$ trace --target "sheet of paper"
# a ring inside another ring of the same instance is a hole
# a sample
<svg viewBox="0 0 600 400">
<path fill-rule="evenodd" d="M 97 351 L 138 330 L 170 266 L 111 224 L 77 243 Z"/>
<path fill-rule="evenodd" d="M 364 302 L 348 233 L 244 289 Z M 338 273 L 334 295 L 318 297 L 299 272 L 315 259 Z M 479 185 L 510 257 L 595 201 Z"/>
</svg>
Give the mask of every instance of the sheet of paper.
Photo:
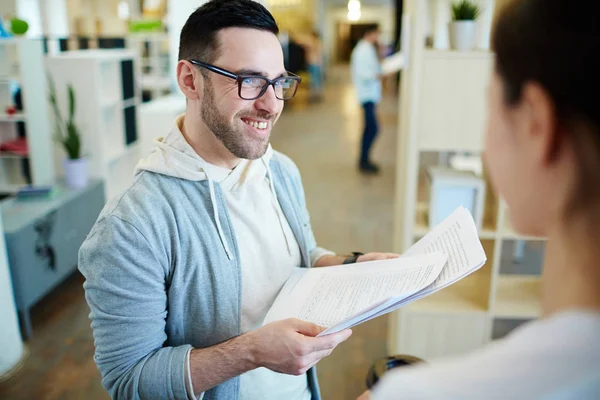
<svg viewBox="0 0 600 400">
<path fill-rule="evenodd" d="M 432 284 L 409 296 L 392 301 L 353 321 L 353 326 L 360 324 L 395 310 L 414 301 L 432 294 L 450 285 L 475 271 L 485 264 L 486 256 L 478 236 L 475 224 L 469 211 L 460 206 L 456 211 L 403 254 L 403 257 L 442 251 L 448 256 L 448 260 L 440 275 Z"/>
<path fill-rule="evenodd" d="M 410 296 L 390 302 L 382 307 L 378 307 L 378 311 L 364 315 L 362 319 L 354 321 L 354 326 L 393 311 L 414 301 L 432 294 L 450 285 L 475 271 L 485 264 L 486 256 L 478 236 L 475 224 L 469 212 L 464 208 L 460 207 L 456 211 L 403 254 L 403 257 L 442 251 L 448 256 L 448 260 L 440 275 L 432 284 Z"/>
<path fill-rule="evenodd" d="M 434 293 L 469 275 L 484 265 L 487 259 L 479 238 L 473 218 L 465 208 L 460 207 L 407 251 L 399 259 L 332 267 L 312 269 L 299 269 L 288 280 L 279 294 L 264 323 L 287 318 L 296 318 L 315 323 L 328 328 L 320 336 L 336 332 L 362 323 L 392 311 L 411 302 Z"/>
<path fill-rule="evenodd" d="M 403 69 L 405 60 L 403 53 L 399 52 L 383 59 L 381 66 L 382 73 L 386 74 L 391 73 L 397 72 Z"/>
<path fill-rule="evenodd" d="M 447 259 L 444 254 L 432 252 L 426 255 L 362 263 L 351 265 L 298 270 L 285 284 L 265 318 L 264 324 L 274 321 L 289 318 L 296 318 L 327 327 L 333 327 L 338 324 L 364 318 L 363 314 L 371 310 L 380 311 L 377 307 L 388 306 L 386 302 L 393 298 L 398 299 L 407 297 L 428 286 L 438 277 Z"/>
<path fill-rule="evenodd" d="M 455 282 L 473 272 L 485 264 L 487 258 L 480 241 L 475 223 L 469 211 L 463 207 L 459 207 L 448 217 L 438 225 L 430 232 L 406 251 L 403 256 L 412 256 L 437 252 L 442 252 L 448 256 L 447 264 L 431 287 L 426 289 L 428 295 Z"/>
</svg>

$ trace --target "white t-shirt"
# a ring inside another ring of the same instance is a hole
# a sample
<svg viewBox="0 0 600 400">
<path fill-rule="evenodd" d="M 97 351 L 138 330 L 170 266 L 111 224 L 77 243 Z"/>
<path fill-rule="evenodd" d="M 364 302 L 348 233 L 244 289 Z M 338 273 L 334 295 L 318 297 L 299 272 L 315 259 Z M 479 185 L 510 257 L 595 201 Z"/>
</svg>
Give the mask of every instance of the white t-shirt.
<svg viewBox="0 0 600 400">
<path fill-rule="evenodd" d="M 376 386 L 371 395 L 371 400 L 404 399 L 492 399 L 517 399 L 572 400 L 600 399 L 600 313 L 585 311 L 570 311 L 527 324 L 517 329 L 504 339 L 495 342 L 483 349 L 464 357 L 444 360 L 427 365 L 409 368 L 400 368 L 388 372 Z"/>
<path fill-rule="evenodd" d="M 241 324 L 242 334 L 259 328 L 280 290 L 295 268 L 301 265 L 301 256 L 299 246 L 281 209 L 271 192 L 270 185 L 263 165 L 255 165 L 262 161 L 244 161 L 221 183 L 239 248 L 242 272 L 242 303 Z M 303 400 L 310 400 L 311 396 L 306 375 L 297 376 L 280 374 L 264 368 L 259 368 L 240 375 L 240 400 L 270 399 Z M 245 169 L 250 173 L 241 185 L 235 175 Z M 256 164 L 251 167 L 246 164 Z"/>
<path fill-rule="evenodd" d="M 293 271 L 301 266 L 301 255 L 299 245 L 283 212 L 271 189 L 265 164 L 260 160 L 242 160 L 233 171 L 212 165 L 207 166 L 207 171 L 211 178 L 220 183 L 237 240 L 241 262 L 242 278 L 242 302 L 241 325 L 242 334 L 261 327 L 265 317 L 280 290 Z M 240 400 L 310 400 L 311 396 L 306 374 L 298 376 L 277 373 L 262 367 L 240 375 Z M 315 248 L 310 255 L 313 265 L 321 256 L 334 253 L 321 248 Z M 273 154 L 270 146 L 264 158 L 267 164 Z"/>
</svg>

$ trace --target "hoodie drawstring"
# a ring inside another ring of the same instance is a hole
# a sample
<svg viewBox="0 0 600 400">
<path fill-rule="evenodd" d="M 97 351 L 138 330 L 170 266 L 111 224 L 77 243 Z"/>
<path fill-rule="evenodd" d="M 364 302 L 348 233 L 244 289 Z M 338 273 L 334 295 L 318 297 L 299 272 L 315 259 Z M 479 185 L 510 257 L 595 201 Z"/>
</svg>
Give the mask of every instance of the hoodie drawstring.
<svg viewBox="0 0 600 400">
<path fill-rule="evenodd" d="M 207 171 L 204 168 L 203 171 L 206 175 L 208 181 L 211 201 L 213 208 L 213 213 L 220 239 L 229 260 L 233 259 L 233 256 L 230 250 L 221 225 L 214 186 L 214 182 L 210 177 Z M 272 173 L 269 165 L 262 157 L 261 159 L 266 169 L 270 187 L 273 196 L 272 198 L 278 218 L 285 240 L 288 253 L 291 255 L 290 241 L 285 232 L 283 224 L 282 217 L 278 204 L 279 204 L 273 181 Z"/>
<path fill-rule="evenodd" d="M 226 240 L 220 221 L 217 202 L 215 193 L 214 184 L 213 180 L 211 179 L 206 170 L 204 170 L 205 175 L 206 174 L 209 186 L 211 201 L 213 208 L 214 217 L 216 222 L 218 232 L 223 246 L 229 260 L 233 260 L 233 257 Z"/>
<path fill-rule="evenodd" d="M 267 171 L 267 174 L 271 190 L 273 197 L 273 204 L 275 208 L 278 218 L 279 223 L 285 240 L 289 256 L 292 254 L 290 245 L 290 241 L 286 234 L 283 223 L 282 216 L 280 212 L 279 203 L 277 195 L 275 189 L 273 181 L 272 173 L 269 164 L 262 157 L 261 160 Z"/>
</svg>

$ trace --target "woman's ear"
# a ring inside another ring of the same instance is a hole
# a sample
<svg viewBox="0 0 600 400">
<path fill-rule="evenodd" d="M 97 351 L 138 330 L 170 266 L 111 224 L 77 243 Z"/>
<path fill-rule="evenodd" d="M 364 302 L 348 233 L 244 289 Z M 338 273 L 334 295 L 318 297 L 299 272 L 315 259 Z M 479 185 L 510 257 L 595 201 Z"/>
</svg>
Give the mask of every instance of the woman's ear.
<svg viewBox="0 0 600 400">
<path fill-rule="evenodd" d="M 189 62 L 185 60 L 180 60 L 177 65 L 177 82 L 180 89 L 188 100 L 198 100 L 201 87 L 203 77 L 199 74 L 194 66 Z"/>
<path fill-rule="evenodd" d="M 556 114 L 556 108 L 554 102 L 543 87 L 537 83 L 530 82 L 525 84 L 522 91 L 521 102 L 522 111 L 527 135 L 527 141 L 526 145 L 531 146 L 530 153 L 535 159 L 536 163 L 540 165 L 546 166 L 554 162 L 558 156 L 560 151 L 561 141 L 560 128 Z"/>
</svg>

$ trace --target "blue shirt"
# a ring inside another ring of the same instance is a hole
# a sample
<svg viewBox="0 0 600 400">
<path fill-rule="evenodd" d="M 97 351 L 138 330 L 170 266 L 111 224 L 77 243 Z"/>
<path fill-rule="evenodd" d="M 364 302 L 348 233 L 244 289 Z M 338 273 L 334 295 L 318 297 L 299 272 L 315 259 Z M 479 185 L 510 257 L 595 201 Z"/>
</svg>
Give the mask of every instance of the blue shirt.
<svg viewBox="0 0 600 400">
<path fill-rule="evenodd" d="M 357 94 L 358 99 L 361 104 L 368 102 L 378 103 L 381 99 L 381 95 L 382 91 L 381 82 L 378 76 L 381 72 L 381 67 L 376 48 L 373 44 L 364 40 L 360 40 L 353 50 L 351 56 L 351 66 L 352 78 Z"/>
</svg>

